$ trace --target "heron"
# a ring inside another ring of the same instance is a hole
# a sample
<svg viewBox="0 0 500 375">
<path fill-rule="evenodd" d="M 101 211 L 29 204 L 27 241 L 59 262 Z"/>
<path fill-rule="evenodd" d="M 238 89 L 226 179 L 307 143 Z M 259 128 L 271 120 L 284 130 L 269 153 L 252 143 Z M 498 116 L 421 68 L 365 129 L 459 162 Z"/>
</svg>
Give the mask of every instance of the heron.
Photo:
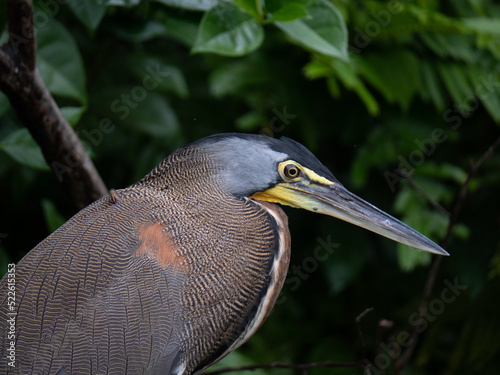
<svg viewBox="0 0 500 375">
<path fill-rule="evenodd" d="M 286 137 L 277 139 L 261 135 L 228 133 L 208 136 L 178 149 L 165 159 L 140 181 L 124 189 L 115 190 L 80 211 L 28 253 L 15 267 L 14 303 L 7 304 L 13 281 L 5 276 L 0 283 L 1 312 L 0 373 L 72 374 L 158 374 L 183 375 L 200 373 L 246 342 L 263 323 L 273 307 L 285 280 L 289 264 L 291 243 L 287 217 L 277 203 L 335 217 L 414 248 L 441 255 L 449 254 L 428 238 L 347 190 L 321 162 L 303 145 Z M 6 359 L 14 350 L 15 368 Z"/>
</svg>

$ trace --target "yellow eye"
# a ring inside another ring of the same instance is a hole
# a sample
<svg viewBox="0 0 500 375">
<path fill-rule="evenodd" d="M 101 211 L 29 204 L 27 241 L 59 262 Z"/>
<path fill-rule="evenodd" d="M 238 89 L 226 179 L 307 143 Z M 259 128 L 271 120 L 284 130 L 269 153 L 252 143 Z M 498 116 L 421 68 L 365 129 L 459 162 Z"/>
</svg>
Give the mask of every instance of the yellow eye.
<svg viewBox="0 0 500 375">
<path fill-rule="evenodd" d="M 287 164 L 284 168 L 284 176 L 290 179 L 294 179 L 298 177 L 300 173 L 300 170 L 298 166 L 294 164 Z"/>
</svg>

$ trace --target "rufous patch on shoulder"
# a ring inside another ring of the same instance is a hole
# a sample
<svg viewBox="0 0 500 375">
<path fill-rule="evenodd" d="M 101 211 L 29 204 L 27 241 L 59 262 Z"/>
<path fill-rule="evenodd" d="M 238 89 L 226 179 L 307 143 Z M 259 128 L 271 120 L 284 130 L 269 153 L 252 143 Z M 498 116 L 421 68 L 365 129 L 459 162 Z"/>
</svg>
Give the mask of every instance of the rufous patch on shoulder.
<svg viewBox="0 0 500 375">
<path fill-rule="evenodd" d="M 158 222 L 153 224 L 141 226 L 139 230 L 139 238 L 141 242 L 134 254 L 141 256 L 145 256 L 157 261 L 160 266 L 164 269 L 171 267 L 186 272 L 188 267 L 186 261 L 185 256 L 179 253 L 178 249 L 167 229 L 163 224 Z"/>
</svg>

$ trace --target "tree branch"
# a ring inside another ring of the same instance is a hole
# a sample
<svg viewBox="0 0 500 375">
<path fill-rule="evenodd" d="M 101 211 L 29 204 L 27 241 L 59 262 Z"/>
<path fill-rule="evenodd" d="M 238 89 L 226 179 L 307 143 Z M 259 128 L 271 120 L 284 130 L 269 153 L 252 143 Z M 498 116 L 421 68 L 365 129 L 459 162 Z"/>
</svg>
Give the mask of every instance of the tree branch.
<svg viewBox="0 0 500 375">
<path fill-rule="evenodd" d="M 450 214 L 444 207 L 431 197 L 429 195 L 422 187 L 415 182 L 413 178 L 413 174 L 408 174 L 407 179 L 407 180 L 411 187 L 417 191 L 420 194 L 438 211 L 442 213 L 448 217 L 450 217 Z"/>
<path fill-rule="evenodd" d="M 8 0 L 8 7 L 9 33 L 9 40 L 8 45 L 15 54 L 19 61 L 27 65 L 30 70 L 33 71 L 36 65 L 36 47 L 33 23 L 32 1 L 22 1 Z"/>
<path fill-rule="evenodd" d="M 229 372 L 233 372 L 249 370 L 266 369 L 291 369 L 295 370 L 306 371 L 310 369 L 319 368 L 338 368 L 359 367 L 364 368 L 365 366 L 360 362 L 355 362 L 335 363 L 330 361 L 321 362 L 304 364 L 288 364 L 277 362 L 265 364 L 251 365 L 246 366 L 230 367 L 204 373 L 206 375 L 215 375 Z"/>
<path fill-rule="evenodd" d="M 487 150 L 476 163 L 472 162 L 467 176 L 461 187 L 448 224 L 446 234 L 441 244 L 445 249 L 449 246 L 454 225 L 455 225 L 467 196 L 469 184 L 471 180 L 477 173 L 482 164 L 492 155 L 494 151 L 500 144 L 500 136 Z M 436 257 L 428 274 L 422 298 L 418 312 L 418 320 L 422 319 L 431 296 L 433 287 L 440 267 L 444 257 Z M 407 364 L 414 352 L 418 339 L 419 334 L 415 326 L 410 339 L 410 344 L 402 355 L 394 364 L 394 369 L 396 374 L 400 374 L 403 369 Z"/>
<path fill-rule="evenodd" d="M 107 190 L 101 178 L 78 137 L 61 113 L 58 107 L 43 81 L 36 67 L 36 44 L 33 20 L 33 5 L 31 0 L 8 0 L 9 41 L 0 47 L 0 88 L 7 96 L 14 110 L 22 123 L 29 131 L 36 142 L 40 146 L 45 159 L 77 208 L 82 208 L 97 199 L 107 194 Z"/>
<path fill-rule="evenodd" d="M 369 313 L 375 309 L 371 307 L 372 308 L 367 308 L 355 318 L 356 330 L 362 346 L 362 354 L 361 359 L 355 362 L 337 362 L 328 361 L 304 364 L 288 364 L 277 362 L 265 364 L 250 365 L 246 366 L 228 367 L 213 371 L 205 372 L 204 375 L 215 375 L 230 372 L 235 372 L 248 370 L 267 369 L 272 369 L 276 368 L 285 369 L 291 369 L 301 371 L 305 374 L 307 374 L 307 370 L 317 368 L 341 368 L 358 367 L 363 368 L 366 374 L 370 374 L 371 363 L 367 360 L 365 355 L 366 349 L 366 345 L 361 326 L 361 320 Z"/>
<path fill-rule="evenodd" d="M 370 308 L 366 308 L 363 312 L 358 315 L 355 320 L 356 329 L 361 346 L 361 355 L 362 359 L 366 359 L 366 341 L 365 341 L 361 325 L 361 321 L 364 317 L 366 315 L 374 310 L 374 309 L 375 308 L 371 307 Z"/>
</svg>

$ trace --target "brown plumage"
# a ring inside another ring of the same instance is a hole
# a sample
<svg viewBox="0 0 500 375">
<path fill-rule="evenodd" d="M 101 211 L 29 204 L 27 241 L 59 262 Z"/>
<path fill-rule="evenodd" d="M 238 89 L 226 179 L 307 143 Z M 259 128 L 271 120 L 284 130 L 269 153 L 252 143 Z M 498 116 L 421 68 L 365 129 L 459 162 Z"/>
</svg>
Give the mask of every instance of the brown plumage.
<svg viewBox="0 0 500 375">
<path fill-rule="evenodd" d="M 276 236 L 280 226 L 262 205 L 247 199 L 237 198 L 217 189 L 207 192 L 204 187 L 211 175 L 200 164 L 200 159 L 187 149 L 172 156 L 139 183 L 96 202 L 80 212 L 28 254 L 16 267 L 17 320 L 16 369 L 20 373 L 100 373 L 133 374 L 174 372 L 187 359 L 185 371 L 189 373 L 207 366 L 225 352 L 244 330 L 240 317 L 254 318 L 262 296 L 267 292 L 275 253 L 279 247 Z M 1 373 L 9 372 L 6 361 L 0 361 Z M 0 340 L 0 351 L 4 355 L 6 340 Z M 1 319 L 0 330 L 6 332 L 6 319 Z M 7 295 L 5 281 L 0 291 L 2 297 Z M 6 300 L 0 306 L 5 317 Z"/>
<path fill-rule="evenodd" d="M 271 203 L 251 199 L 254 194 L 285 185 L 281 163 L 295 156 L 304 167 L 300 182 L 310 186 L 320 186 L 308 178 L 318 179 L 306 167 L 319 171 L 329 187 L 336 185 L 335 177 L 302 146 L 290 140 L 279 141 L 260 136 L 230 135 L 210 137 L 180 149 L 166 159 L 141 181 L 125 189 L 115 191 L 82 210 L 36 247 L 16 265 L 15 368 L 8 365 L 7 357 L 10 342 L 4 338 L 0 342 L 0 373 L 67 374 L 191 374 L 200 372 L 248 339 L 262 323 L 270 311 L 284 282 L 289 260 L 290 241 L 286 216 L 279 207 Z M 0 283 L 0 332 L 8 332 L 7 277 Z"/>
</svg>

